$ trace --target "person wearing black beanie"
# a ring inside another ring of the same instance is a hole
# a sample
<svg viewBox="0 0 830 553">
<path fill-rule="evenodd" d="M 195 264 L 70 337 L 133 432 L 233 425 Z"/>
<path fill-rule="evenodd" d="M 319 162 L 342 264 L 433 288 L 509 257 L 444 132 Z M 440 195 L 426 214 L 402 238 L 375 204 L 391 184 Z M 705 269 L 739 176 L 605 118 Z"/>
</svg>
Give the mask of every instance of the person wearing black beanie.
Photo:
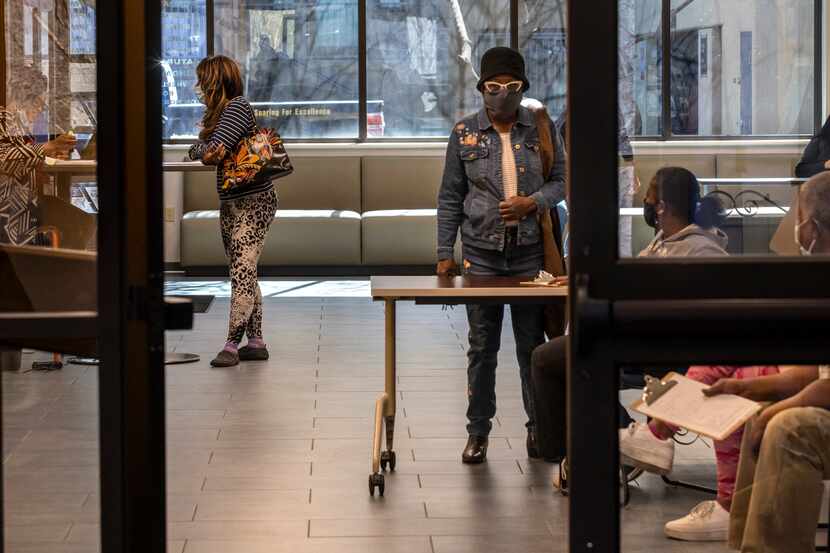
<svg viewBox="0 0 830 553">
<path fill-rule="evenodd" d="M 498 46 L 487 51 L 481 61 L 481 78 L 476 86 L 483 96 L 483 109 L 457 123 L 449 138 L 444 175 L 438 198 L 438 275 L 445 276 L 458 272 L 453 248 L 460 228 L 464 274 L 476 276 L 511 276 L 532 279 L 544 267 L 544 252 L 540 216 L 563 200 L 565 195 L 565 161 L 564 150 L 553 122 L 546 116 L 542 118 L 521 105 L 523 94 L 529 87 L 524 60 L 518 51 Z M 479 463 L 486 460 L 488 437 L 496 411 L 495 376 L 504 310 L 503 305 L 472 305 L 467 307 L 469 325 L 468 378 L 468 441 L 461 456 L 464 463 Z M 527 451 L 530 457 L 538 457 L 530 376 L 531 352 L 545 340 L 543 307 L 529 305 L 510 305 L 522 386 L 523 403 L 528 419 Z"/>
</svg>

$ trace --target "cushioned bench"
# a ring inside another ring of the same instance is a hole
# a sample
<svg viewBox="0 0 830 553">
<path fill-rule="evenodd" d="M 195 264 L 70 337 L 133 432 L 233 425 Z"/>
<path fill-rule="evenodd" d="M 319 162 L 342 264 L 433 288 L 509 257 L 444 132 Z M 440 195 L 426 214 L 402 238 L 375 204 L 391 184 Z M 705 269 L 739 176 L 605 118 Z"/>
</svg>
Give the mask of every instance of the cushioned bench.
<svg viewBox="0 0 830 553">
<path fill-rule="evenodd" d="M 444 159 L 437 157 L 401 157 L 397 158 L 367 157 L 362 160 L 362 264 L 371 266 L 394 265 L 434 265 L 437 261 L 436 228 L 437 196 L 443 173 Z"/>
<path fill-rule="evenodd" d="M 359 266 L 361 262 L 361 220 L 360 159 L 355 157 L 300 157 L 293 158 L 296 173 L 276 182 L 279 199 L 279 208 L 267 240 L 260 263 L 264 266 Z M 215 174 L 193 171 L 184 176 L 184 213 L 181 226 L 181 263 L 184 268 L 219 267 L 227 264 L 219 229 L 219 205 L 215 188 Z"/>
<path fill-rule="evenodd" d="M 266 242 L 260 261 L 260 265 L 289 266 L 313 266 L 317 265 L 350 266 L 359 265 L 361 261 L 361 218 L 358 213 L 350 211 L 320 210 L 287 210 L 279 209 Z M 184 215 L 182 223 L 182 259 L 186 260 L 186 266 L 223 266 L 226 262 L 219 227 L 219 210 L 189 212 Z"/>
</svg>

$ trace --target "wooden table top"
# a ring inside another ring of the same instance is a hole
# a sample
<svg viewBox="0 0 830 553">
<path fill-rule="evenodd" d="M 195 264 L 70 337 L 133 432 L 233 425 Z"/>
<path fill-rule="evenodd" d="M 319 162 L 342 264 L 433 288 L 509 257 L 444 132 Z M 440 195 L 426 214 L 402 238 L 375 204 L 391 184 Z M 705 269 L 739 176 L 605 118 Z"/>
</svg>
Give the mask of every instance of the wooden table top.
<svg viewBox="0 0 830 553">
<path fill-rule="evenodd" d="M 376 276 L 371 278 L 371 294 L 373 298 L 380 299 L 459 298 L 533 298 L 568 297 L 568 286 L 552 287 L 524 286 L 519 283 L 533 280 L 528 277 L 478 277 L 470 276 L 453 278 L 433 276 Z"/>
</svg>

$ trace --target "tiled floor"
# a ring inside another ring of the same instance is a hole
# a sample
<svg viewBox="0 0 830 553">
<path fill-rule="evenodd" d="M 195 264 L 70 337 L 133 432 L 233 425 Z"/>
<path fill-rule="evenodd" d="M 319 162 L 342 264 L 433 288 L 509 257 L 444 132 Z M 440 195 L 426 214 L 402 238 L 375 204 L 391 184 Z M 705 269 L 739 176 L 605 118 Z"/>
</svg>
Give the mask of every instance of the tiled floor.
<svg viewBox="0 0 830 553">
<path fill-rule="evenodd" d="M 202 354 L 203 362 L 167 368 L 169 507 L 169 551 L 190 553 L 371 552 L 395 553 L 538 552 L 566 551 L 567 501 L 551 488 L 551 466 L 525 458 L 522 408 L 511 332 L 504 333 L 498 388 L 499 410 L 493 430 L 489 463 L 473 468 L 460 464 L 460 450 L 465 440 L 465 311 L 399 305 L 399 406 L 396 442 L 397 472 L 388 476 L 385 498 L 369 498 L 367 486 L 374 399 L 383 386 L 383 307 L 363 296 L 365 285 L 340 285 L 337 297 L 285 297 L 282 285 L 266 301 L 265 337 L 271 348 L 272 360 L 219 371 L 206 363 L 223 341 L 228 303 L 220 294 L 209 313 L 197 316 L 194 330 L 169 335 L 168 349 Z M 95 368 L 68 366 L 58 373 L 24 372 L 3 374 L 7 551 L 26 553 L 68 553 L 96 551 L 98 540 L 97 376 Z M 725 546 L 683 544 L 662 537 L 661 522 L 685 513 L 705 495 L 666 487 L 657 477 L 643 476 L 623 514 L 625 552 L 722 552 Z M 703 445 L 679 448 L 676 476 L 711 484 L 714 480 L 713 453 Z"/>
</svg>

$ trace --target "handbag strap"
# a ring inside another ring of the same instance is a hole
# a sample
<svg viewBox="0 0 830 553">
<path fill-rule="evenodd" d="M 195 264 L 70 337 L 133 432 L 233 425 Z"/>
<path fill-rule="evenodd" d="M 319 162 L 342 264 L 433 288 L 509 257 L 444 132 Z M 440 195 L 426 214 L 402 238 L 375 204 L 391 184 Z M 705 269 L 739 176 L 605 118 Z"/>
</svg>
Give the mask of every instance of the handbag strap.
<svg viewBox="0 0 830 553">
<path fill-rule="evenodd" d="M 553 123 L 545 107 L 541 106 L 530 108 L 536 119 L 537 132 L 539 136 L 541 149 L 540 153 L 542 161 L 544 175 L 545 179 L 549 176 L 555 162 L 556 151 L 551 130 Z"/>
</svg>

